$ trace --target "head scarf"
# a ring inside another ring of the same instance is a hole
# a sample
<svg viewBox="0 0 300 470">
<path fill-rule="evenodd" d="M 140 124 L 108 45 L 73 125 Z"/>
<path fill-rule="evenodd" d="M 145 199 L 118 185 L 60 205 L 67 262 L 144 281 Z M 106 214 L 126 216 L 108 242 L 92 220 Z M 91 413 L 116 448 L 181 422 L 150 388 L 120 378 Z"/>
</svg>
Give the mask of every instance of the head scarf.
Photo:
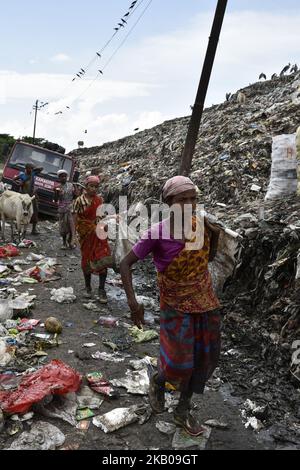
<svg viewBox="0 0 300 470">
<path fill-rule="evenodd" d="M 59 176 L 64 175 L 68 176 L 68 172 L 67 171 L 62 169 L 63 170 L 59 170 L 57 173 L 58 178 Z"/>
<path fill-rule="evenodd" d="M 195 184 L 187 177 L 183 176 L 175 176 L 167 181 L 164 186 L 163 189 L 163 198 L 166 199 L 173 196 L 177 195 L 181 193 L 192 189 L 197 190 L 197 188 Z"/>
<path fill-rule="evenodd" d="M 95 175 L 90 175 L 92 176 L 88 176 L 85 181 L 86 185 L 91 184 L 100 184 L 100 179 L 99 177 Z"/>
</svg>

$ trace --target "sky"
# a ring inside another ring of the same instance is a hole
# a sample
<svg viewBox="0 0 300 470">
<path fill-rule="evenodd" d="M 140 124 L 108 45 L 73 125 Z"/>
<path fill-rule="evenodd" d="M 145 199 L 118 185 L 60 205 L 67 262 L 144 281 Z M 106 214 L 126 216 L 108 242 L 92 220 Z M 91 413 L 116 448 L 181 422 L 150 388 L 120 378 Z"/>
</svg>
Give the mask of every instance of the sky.
<svg viewBox="0 0 300 470">
<path fill-rule="evenodd" d="M 194 102 L 209 37 L 217 0 L 138 0 L 133 12 L 124 28 L 120 28 L 110 43 L 104 48 L 122 17 L 127 12 L 132 0 L 55 0 L 42 2 L 38 0 L 11 0 L 1 5 L 0 52 L 0 133 L 9 133 L 17 137 L 33 134 L 33 106 L 36 101 L 50 103 L 37 113 L 37 136 L 59 143 L 69 151 L 77 147 L 78 141 L 83 141 L 88 147 L 105 143 L 134 133 L 135 129 L 143 130 L 168 120 L 190 114 L 190 107 Z M 300 11 L 299 0 L 229 0 L 205 106 L 224 102 L 226 92 L 234 92 L 257 81 L 262 71 L 269 77 L 274 72 L 279 73 L 286 63 L 300 63 Z M 72 81 L 81 68 L 87 71 L 82 77 Z M 102 51 L 102 57 L 95 60 L 97 51 Z"/>
</svg>

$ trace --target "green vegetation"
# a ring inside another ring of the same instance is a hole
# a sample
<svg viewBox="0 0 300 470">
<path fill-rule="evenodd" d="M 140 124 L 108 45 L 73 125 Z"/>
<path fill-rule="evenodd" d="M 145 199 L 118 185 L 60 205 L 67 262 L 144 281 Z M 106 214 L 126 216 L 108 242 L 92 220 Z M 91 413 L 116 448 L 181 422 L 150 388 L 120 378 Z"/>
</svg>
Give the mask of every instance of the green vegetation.
<svg viewBox="0 0 300 470">
<path fill-rule="evenodd" d="M 17 139 L 16 139 L 12 136 L 8 134 L 0 134 L 0 163 L 4 164 L 13 146 Z M 35 145 L 40 145 L 42 146 L 49 141 L 45 140 L 47 139 L 42 138 L 36 138 L 35 141 Z M 23 136 L 20 140 L 27 143 L 32 144 L 33 144 L 33 138 L 28 136 Z"/>
</svg>

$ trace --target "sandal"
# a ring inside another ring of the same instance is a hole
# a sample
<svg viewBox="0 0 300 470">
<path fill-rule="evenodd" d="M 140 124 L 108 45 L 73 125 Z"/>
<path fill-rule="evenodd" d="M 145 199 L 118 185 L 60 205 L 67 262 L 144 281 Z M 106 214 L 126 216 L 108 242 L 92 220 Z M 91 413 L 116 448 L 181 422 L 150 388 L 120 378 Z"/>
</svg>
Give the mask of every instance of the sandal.
<svg viewBox="0 0 300 470">
<path fill-rule="evenodd" d="M 108 302 L 106 291 L 103 289 L 99 289 L 99 302 L 102 304 L 107 304 Z"/>
<path fill-rule="evenodd" d="M 197 420 L 197 419 L 192 416 L 189 412 L 185 414 L 180 414 L 175 411 L 174 414 L 174 422 L 179 426 L 185 430 L 188 434 L 195 437 L 199 436 L 205 432 L 205 428 L 203 428 Z"/>
</svg>

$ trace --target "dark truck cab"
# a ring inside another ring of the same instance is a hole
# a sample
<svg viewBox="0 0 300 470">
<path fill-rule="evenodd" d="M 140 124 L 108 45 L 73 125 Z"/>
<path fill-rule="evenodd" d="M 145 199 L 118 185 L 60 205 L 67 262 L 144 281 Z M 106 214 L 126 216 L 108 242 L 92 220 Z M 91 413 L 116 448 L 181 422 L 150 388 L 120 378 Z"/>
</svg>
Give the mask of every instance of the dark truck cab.
<svg viewBox="0 0 300 470">
<path fill-rule="evenodd" d="M 35 191 L 38 196 L 39 212 L 49 215 L 56 216 L 57 212 L 57 205 L 53 202 L 55 189 L 59 184 L 57 173 L 61 168 L 68 172 L 70 181 L 76 183 L 79 177 L 79 173 L 76 168 L 76 163 L 70 156 L 47 149 L 39 146 L 33 145 L 18 141 L 14 145 L 10 154 L 5 164 L 3 171 L 2 182 L 10 185 L 12 189 L 19 192 L 20 188 L 14 181 L 14 177 L 25 170 L 26 163 L 30 163 L 37 167 L 43 167 L 43 171 L 35 178 Z"/>
</svg>

